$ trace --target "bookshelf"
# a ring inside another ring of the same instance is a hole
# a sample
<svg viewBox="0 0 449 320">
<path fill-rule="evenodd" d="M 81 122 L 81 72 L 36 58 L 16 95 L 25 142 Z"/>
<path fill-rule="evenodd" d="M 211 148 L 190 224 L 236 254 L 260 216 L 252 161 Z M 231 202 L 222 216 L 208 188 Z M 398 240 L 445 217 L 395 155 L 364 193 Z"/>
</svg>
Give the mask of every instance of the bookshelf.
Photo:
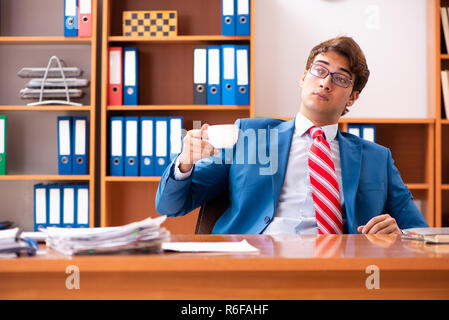
<svg viewBox="0 0 449 320">
<path fill-rule="evenodd" d="M 0 67 L 2 71 L 2 78 L 0 82 L 0 114 L 7 116 L 6 157 L 6 175 L 0 176 L 0 201 L 2 205 L 0 220 L 11 220 L 28 232 L 34 229 L 34 185 L 40 183 L 56 183 L 61 184 L 81 183 L 88 184 L 90 192 L 89 196 L 90 226 L 94 227 L 95 179 L 95 125 L 97 46 L 97 0 L 92 0 L 92 36 L 88 38 L 67 38 L 63 36 L 64 1 L 56 0 L 42 0 L 38 1 L 26 0 L 0 1 Z M 19 99 L 19 90 L 25 87 L 26 80 L 18 77 L 17 72 L 23 67 L 46 67 L 49 59 L 52 55 L 57 55 L 69 65 L 80 67 L 83 71 L 82 77 L 89 79 L 89 87 L 83 89 L 85 95 L 81 100 L 73 99 L 82 102 L 83 106 L 48 105 L 44 106 L 27 106 L 28 100 Z M 87 175 L 58 175 L 57 116 L 87 116 L 89 125 L 88 136 L 88 150 L 89 166 Z"/>
<path fill-rule="evenodd" d="M 108 121 L 111 116 L 182 116 L 184 120 L 184 129 L 189 130 L 193 129 L 193 121 L 212 124 L 232 123 L 239 118 L 254 117 L 254 19 L 251 19 L 251 36 L 221 36 L 221 0 L 153 0 L 149 1 L 139 0 L 103 0 L 102 52 L 101 133 L 101 226 L 111 226 L 124 224 L 151 216 L 155 217 L 159 215 L 155 208 L 155 196 L 161 177 L 109 177 L 109 160 L 108 156 L 109 140 L 109 126 Z M 250 106 L 193 105 L 193 46 L 204 45 L 235 44 L 246 44 L 250 46 Z M 108 50 L 110 46 L 137 47 L 139 54 L 139 106 L 108 106 Z M 122 12 L 129 10 L 178 10 L 178 35 L 170 38 L 156 38 L 122 37 Z M 173 233 L 194 233 L 198 210 L 183 217 L 168 218 L 164 225 Z M 251 2 L 251 12 L 254 12 L 253 0 Z"/>
<path fill-rule="evenodd" d="M 428 103 L 433 110 L 436 119 L 435 126 L 435 227 L 449 227 L 449 148 L 449 124 L 448 115 L 445 116 L 442 92 L 441 81 L 441 70 L 449 70 L 449 55 L 447 51 L 445 53 L 444 37 L 441 30 L 440 11 L 440 7 L 449 7 L 449 1 L 445 0 L 427 0 L 427 37 L 428 41 L 427 45 L 428 49 Z"/>
</svg>

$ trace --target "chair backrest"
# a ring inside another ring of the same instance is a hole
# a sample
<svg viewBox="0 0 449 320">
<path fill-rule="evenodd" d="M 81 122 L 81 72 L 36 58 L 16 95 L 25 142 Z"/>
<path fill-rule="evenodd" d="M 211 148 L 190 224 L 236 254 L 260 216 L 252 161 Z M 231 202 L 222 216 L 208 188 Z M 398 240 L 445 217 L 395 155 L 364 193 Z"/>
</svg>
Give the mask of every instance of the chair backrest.
<svg viewBox="0 0 449 320">
<path fill-rule="evenodd" d="M 228 193 L 224 192 L 212 200 L 204 204 L 201 208 L 198 217 L 195 232 L 195 234 L 210 234 L 216 222 L 226 209 L 229 204 L 229 200 Z"/>
</svg>

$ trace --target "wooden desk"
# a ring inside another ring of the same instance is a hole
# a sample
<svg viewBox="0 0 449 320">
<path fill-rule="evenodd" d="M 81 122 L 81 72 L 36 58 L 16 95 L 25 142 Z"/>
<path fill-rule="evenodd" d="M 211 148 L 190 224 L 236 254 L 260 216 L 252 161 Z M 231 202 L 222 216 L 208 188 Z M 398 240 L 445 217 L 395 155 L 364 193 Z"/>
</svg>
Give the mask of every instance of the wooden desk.
<svg viewBox="0 0 449 320">
<path fill-rule="evenodd" d="M 51 252 L 33 257 L 0 260 L 0 299 L 193 299 L 449 299 L 449 245 L 427 245 L 393 236 L 344 235 L 340 236 L 275 236 L 253 235 L 249 236 L 235 235 L 224 236 L 210 235 L 173 235 L 171 241 L 239 241 L 244 239 L 261 250 L 259 254 L 175 253 L 158 254 L 66 257 Z M 80 273 L 80 289 L 66 289 L 67 269 L 70 265 L 78 266 Z M 368 289 L 366 285 L 369 276 L 369 283 L 374 284 L 372 269 L 366 268 L 373 265 L 378 267 L 379 289 Z"/>
</svg>

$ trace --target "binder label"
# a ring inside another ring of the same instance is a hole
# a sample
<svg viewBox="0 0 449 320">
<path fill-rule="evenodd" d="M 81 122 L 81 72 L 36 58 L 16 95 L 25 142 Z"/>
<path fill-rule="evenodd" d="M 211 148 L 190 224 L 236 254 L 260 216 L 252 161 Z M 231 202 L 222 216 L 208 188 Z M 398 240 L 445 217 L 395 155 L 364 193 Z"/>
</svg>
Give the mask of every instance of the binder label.
<svg viewBox="0 0 449 320">
<path fill-rule="evenodd" d="M 248 85 L 248 57 L 247 50 L 237 50 L 237 67 L 238 65 L 237 72 L 238 72 L 237 77 L 237 85 Z"/>
<path fill-rule="evenodd" d="M 227 47 L 223 48 L 223 65 L 224 69 L 223 74 L 224 79 L 231 79 L 231 80 L 235 78 L 234 71 L 235 62 L 234 59 L 235 54 L 234 53 L 235 48 L 230 48 Z"/>
<path fill-rule="evenodd" d="M 212 85 L 216 85 L 220 84 L 220 73 L 219 69 L 220 61 L 220 51 L 217 49 L 210 49 L 209 52 L 209 69 L 208 67 L 209 72 L 208 76 L 209 84 Z M 210 67 L 213 66 L 215 67 Z"/>
<path fill-rule="evenodd" d="M 59 224 L 60 222 L 60 189 L 50 189 L 49 192 L 50 201 L 49 202 L 49 223 L 52 224 Z"/>
<path fill-rule="evenodd" d="M 70 155 L 70 121 L 68 120 L 62 120 L 59 122 L 60 136 L 59 134 L 60 155 Z"/>
<path fill-rule="evenodd" d="M 46 191 L 45 187 L 40 189 L 36 189 L 35 201 L 36 201 L 35 207 L 36 211 L 36 224 L 45 224 L 46 222 Z"/>
<path fill-rule="evenodd" d="M 85 1 L 80 1 L 80 13 L 83 14 L 90 14 L 91 12 L 91 0 L 83 0 Z"/>
<path fill-rule="evenodd" d="M 75 123 L 75 131 L 76 129 L 75 138 L 75 154 L 78 155 L 85 155 L 86 153 L 86 121 L 84 120 L 76 120 Z"/>
<path fill-rule="evenodd" d="M 121 82 L 121 52 L 116 50 L 111 50 L 110 53 L 110 76 L 109 83 L 112 84 L 120 84 Z"/>
<path fill-rule="evenodd" d="M 195 68 L 194 73 L 194 83 L 198 84 L 199 83 L 206 83 L 206 75 L 207 77 L 206 68 L 207 67 L 206 60 L 207 53 L 206 49 L 197 49 L 195 50 L 194 59 L 194 64 Z"/>
<path fill-rule="evenodd" d="M 64 188 L 63 199 L 64 199 L 63 204 L 63 224 L 74 224 L 74 189 L 72 188 Z"/>
<path fill-rule="evenodd" d="M 89 210 L 88 201 L 88 189 L 83 188 L 78 190 L 78 224 L 81 224 L 88 225 L 88 214 Z"/>
<path fill-rule="evenodd" d="M 76 4 L 76 0 L 71 0 L 73 1 L 66 1 L 65 14 L 67 16 L 75 16 L 77 14 L 76 9 L 77 9 Z"/>
<path fill-rule="evenodd" d="M 124 76 L 124 85 L 127 86 L 135 86 L 136 84 L 136 78 L 135 74 L 136 70 L 136 52 L 134 51 L 125 51 L 125 63 L 124 65 L 126 66 Z"/>
<path fill-rule="evenodd" d="M 122 156 L 122 122 L 117 120 L 113 120 L 111 124 L 111 128 L 112 140 L 113 142 L 111 146 L 111 155 L 114 156 Z"/>
<path fill-rule="evenodd" d="M 157 121 L 156 124 L 156 137 L 157 141 L 156 146 L 156 156 L 159 157 L 163 157 L 167 156 L 167 122 L 165 121 Z"/>
<path fill-rule="evenodd" d="M 238 1 L 237 9 L 237 13 L 241 15 L 245 15 L 249 14 L 249 0 L 243 0 L 245 1 L 239 0 L 241 1 Z"/>
<path fill-rule="evenodd" d="M 137 121 L 127 121 L 126 124 L 126 156 L 137 156 Z"/>
<path fill-rule="evenodd" d="M 234 15 L 234 0 L 224 0 L 222 3 L 222 14 L 225 16 L 230 15 Z"/>
<path fill-rule="evenodd" d="M 142 156 L 152 156 L 153 154 L 153 121 L 142 121 L 142 151 L 141 149 Z"/>
</svg>

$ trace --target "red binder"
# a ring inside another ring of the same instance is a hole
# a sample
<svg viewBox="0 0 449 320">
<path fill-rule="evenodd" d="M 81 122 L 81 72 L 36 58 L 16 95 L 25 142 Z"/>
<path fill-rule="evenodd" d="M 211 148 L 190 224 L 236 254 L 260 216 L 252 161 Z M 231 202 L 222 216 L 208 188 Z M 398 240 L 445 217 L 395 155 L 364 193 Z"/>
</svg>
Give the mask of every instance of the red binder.
<svg viewBox="0 0 449 320">
<path fill-rule="evenodd" d="M 91 37 L 92 33 L 92 19 L 91 21 L 92 13 L 92 0 L 79 0 L 78 13 L 78 28 L 79 26 L 78 35 L 80 37 Z"/>
<path fill-rule="evenodd" d="M 109 98 L 108 103 L 110 105 L 122 105 L 123 98 L 122 91 L 123 93 L 122 72 L 123 68 L 122 67 L 122 57 L 123 51 L 122 47 L 109 47 L 109 72 L 108 95 Z"/>
</svg>

